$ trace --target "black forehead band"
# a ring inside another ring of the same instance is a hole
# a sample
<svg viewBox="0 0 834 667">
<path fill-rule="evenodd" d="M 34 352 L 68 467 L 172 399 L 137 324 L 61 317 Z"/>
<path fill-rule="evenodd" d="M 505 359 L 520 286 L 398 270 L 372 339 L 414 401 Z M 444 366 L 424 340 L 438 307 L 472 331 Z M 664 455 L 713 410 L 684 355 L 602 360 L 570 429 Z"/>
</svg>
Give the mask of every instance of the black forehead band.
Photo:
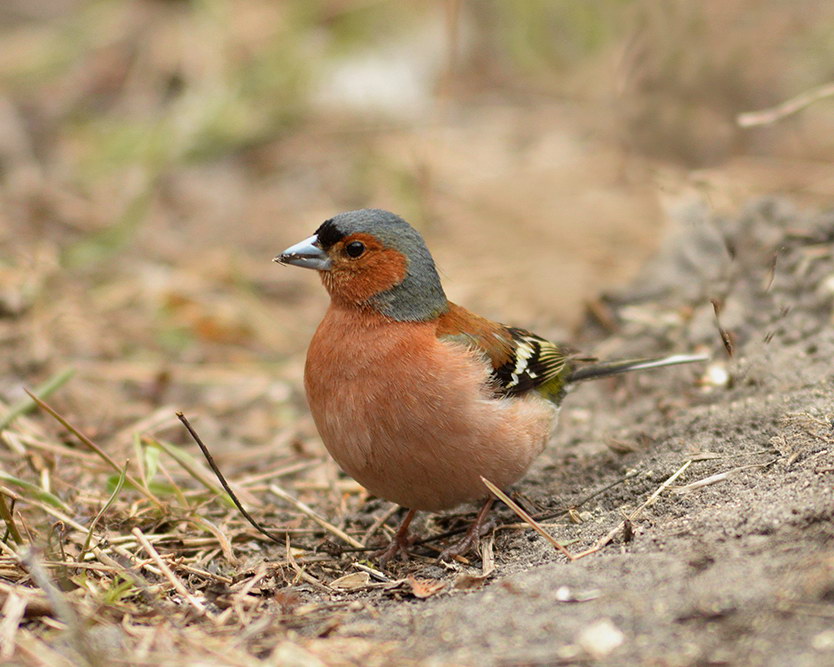
<svg viewBox="0 0 834 667">
<path fill-rule="evenodd" d="M 315 233 L 319 243 L 324 250 L 329 248 L 341 240 L 346 235 L 343 231 L 339 229 L 333 219 L 329 219 L 322 223 Z"/>
</svg>

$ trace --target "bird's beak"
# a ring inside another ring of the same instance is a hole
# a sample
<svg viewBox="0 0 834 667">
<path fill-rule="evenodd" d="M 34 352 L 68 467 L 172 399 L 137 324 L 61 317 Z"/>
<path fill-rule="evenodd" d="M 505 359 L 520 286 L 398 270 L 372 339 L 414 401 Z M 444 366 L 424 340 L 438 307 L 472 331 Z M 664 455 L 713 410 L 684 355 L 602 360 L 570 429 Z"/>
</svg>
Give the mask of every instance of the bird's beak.
<svg viewBox="0 0 834 667">
<path fill-rule="evenodd" d="M 327 271 L 331 269 L 332 262 L 325 251 L 319 246 L 317 236 L 314 235 L 288 248 L 273 259 L 274 262 L 322 271 Z"/>
</svg>

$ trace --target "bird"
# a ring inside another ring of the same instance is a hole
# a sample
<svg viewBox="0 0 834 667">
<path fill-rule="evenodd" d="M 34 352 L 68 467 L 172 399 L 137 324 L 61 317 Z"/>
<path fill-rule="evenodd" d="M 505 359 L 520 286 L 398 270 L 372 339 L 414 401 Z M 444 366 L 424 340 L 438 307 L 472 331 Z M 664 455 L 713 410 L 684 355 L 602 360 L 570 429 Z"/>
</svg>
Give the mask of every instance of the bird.
<svg viewBox="0 0 834 667">
<path fill-rule="evenodd" d="M 631 371 L 704 361 L 706 356 L 684 354 L 655 358 L 595 362 L 531 332 L 486 319 L 447 299 L 434 261 L 421 234 L 400 216 L 378 208 L 344 212 L 324 221 L 311 236 L 282 251 L 273 262 L 316 270 L 331 301 L 308 346 L 304 372 L 304 387 L 312 417 L 326 449 L 340 467 L 372 494 L 408 509 L 390 544 L 376 555 L 383 565 L 397 556 L 407 558 L 411 541 L 409 527 L 417 511 L 439 512 L 470 502 L 484 501 L 476 519 L 461 540 L 440 553 L 441 561 L 460 555 L 477 546 L 494 499 L 481 478 L 505 489 L 520 480 L 546 445 L 556 424 L 563 397 L 574 383 Z"/>
</svg>

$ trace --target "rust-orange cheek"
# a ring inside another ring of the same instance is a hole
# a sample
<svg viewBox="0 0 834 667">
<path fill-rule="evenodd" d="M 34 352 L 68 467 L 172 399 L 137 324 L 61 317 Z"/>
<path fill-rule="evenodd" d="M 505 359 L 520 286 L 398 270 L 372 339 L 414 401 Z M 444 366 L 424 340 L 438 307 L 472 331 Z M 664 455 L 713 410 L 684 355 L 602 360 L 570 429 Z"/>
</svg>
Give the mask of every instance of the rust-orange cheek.
<svg viewBox="0 0 834 667">
<path fill-rule="evenodd" d="M 405 280 L 407 268 L 407 260 L 403 254 L 393 249 L 376 249 L 368 252 L 366 256 L 355 261 L 343 260 L 335 262 L 331 270 L 320 273 L 323 284 L 330 294 L 332 299 L 339 302 L 358 305 L 367 302 L 370 298 L 395 286 Z"/>
</svg>

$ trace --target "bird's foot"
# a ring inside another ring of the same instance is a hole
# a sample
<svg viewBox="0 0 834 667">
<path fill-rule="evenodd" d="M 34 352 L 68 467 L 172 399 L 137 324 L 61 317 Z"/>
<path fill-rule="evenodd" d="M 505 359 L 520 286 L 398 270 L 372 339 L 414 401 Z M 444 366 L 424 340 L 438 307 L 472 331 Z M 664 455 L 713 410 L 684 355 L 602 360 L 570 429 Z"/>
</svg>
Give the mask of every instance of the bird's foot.
<svg viewBox="0 0 834 667">
<path fill-rule="evenodd" d="M 409 557 L 408 550 L 414 540 L 409 534 L 409 526 L 416 513 L 416 510 L 409 510 L 392 539 L 387 547 L 372 554 L 372 555 L 382 567 L 399 555 L 402 560 L 407 561 Z"/>
<path fill-rule="evenodd" d="M 384 566 L 399 556 L 401 560 L 405 561 L 409 560 L 409 554 L 408 550 L 414 540 L 410 536 L 402 540 L 399 535 L 395 535 L 391 540 L 387 547 L 373 553 L 372 556 L 380 565 Z"/>
<path fill-rule="evenodd" d="M 495 526 L 494 520 L 486 517 L 494 502 L 494 498 L 490 497 L 485 503 L 479 512 L 476 519 L 469 528 L 463 538 L 440 553 L 438 560 L 440 562 L 451 560 L 457 556 L 462 556 L 470 551 L 478 548 L 480 542 L 480 538 L 488 534 Z"/>
<path fill-rule="evenodd" d="M 492 518 L 485 521 L 473 523 L 467 531 L 463 538 L 446 549 L 437 557 L 440 562 L 452 560 L 457 556 L 463 556 L 470 552 L 478 549 L 480 542 L 480 538 L 485 536 L 495 528 L 495 522 Z"/>
</svg>

